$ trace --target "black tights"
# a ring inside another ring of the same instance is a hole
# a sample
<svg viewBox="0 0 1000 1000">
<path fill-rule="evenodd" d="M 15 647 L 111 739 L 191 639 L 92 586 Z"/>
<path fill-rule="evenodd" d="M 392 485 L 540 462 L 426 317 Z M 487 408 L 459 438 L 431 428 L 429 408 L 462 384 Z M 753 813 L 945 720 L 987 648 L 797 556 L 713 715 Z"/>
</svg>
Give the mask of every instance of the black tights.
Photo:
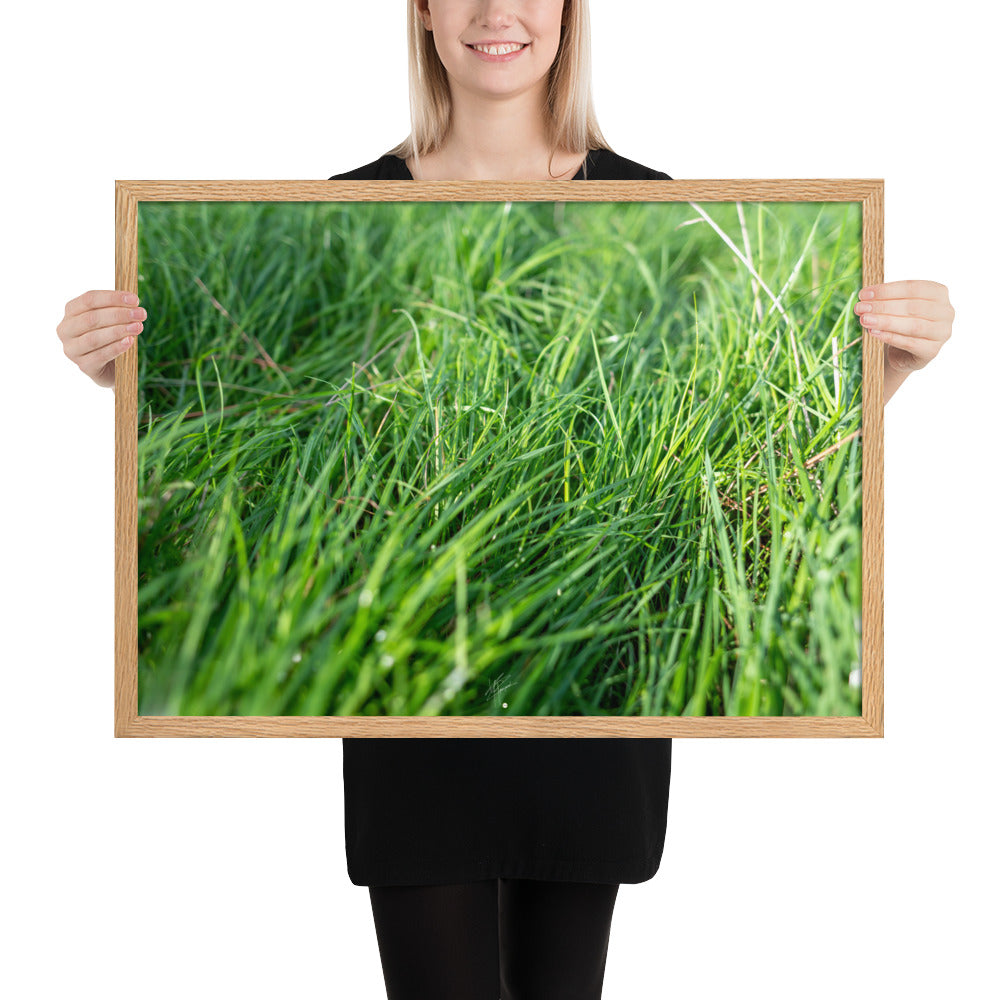
<svg viewBox="0 0 1000 1000">
<path fill-rule="evenodd" d="M 601 997 L 612 915 L 619 885 L 500 878 L 452 885 L 433 885 L 369 887 L 388 1000 L 597 1000 Z"/>
</svg>

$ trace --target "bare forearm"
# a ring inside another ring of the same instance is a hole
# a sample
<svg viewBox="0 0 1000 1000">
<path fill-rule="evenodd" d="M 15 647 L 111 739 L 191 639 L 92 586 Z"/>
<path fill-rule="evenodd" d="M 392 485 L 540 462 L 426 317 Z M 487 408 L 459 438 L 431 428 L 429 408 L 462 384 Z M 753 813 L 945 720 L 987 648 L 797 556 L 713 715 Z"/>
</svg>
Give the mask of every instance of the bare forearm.
<svg viewBox="0 0 1000 1000">
<path fill-rule="evenodd" d="M 883 399 L 883 406 L 887 403 L 899 387 L 903 383 L 910 373 L 909 371 L 901 371 L 891 367 L 887 359 L 884 364 Z"/>
</svg>

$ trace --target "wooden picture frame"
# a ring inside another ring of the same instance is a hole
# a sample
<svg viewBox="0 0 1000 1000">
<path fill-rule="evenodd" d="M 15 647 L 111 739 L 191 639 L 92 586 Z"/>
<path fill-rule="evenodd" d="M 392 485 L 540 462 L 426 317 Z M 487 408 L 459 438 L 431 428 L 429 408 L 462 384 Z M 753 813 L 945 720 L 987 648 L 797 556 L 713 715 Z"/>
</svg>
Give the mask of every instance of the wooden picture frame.
<svg viewBox="0 0 1000 1000">
<path fill-rule="evenodd" d="M 861 427 L 852 436 L 861 442 L 860 700 L 857 715 L 512 715 L 139 715 L 139 550 L 138 351 L 144 350 L 144 339 L 158 336 L 155 315 L 132 349 L 117 357 L 115 381 L 116 528 L 115 575 L 115 736 L 288 736 L 468 737 L 883 736 L 883 348 L 877 340 L 863 335 L 851 312 L 853 339 L 861 354 Z M 143 295 L 138 276 L 140 207 L 148 203 L 425 203 L 548 203 L 557 207 L 593 202 L 653 204 L 670 201 L 694 208 L 711 202 L 735 205 L 798 203 L 852 203 L 861 214 L 861 284 L 868 285 L 883 281 L 883 181 L 860 180 L 755 180 L 536 182 L 242 181 L 116 181 L 116 287 Z M 782 293 L 774 294 L 752 268 L 752 256 L 718 229 L 734 260 L 743 259 L 757 291 L 764 290 L 779 307 Z M 215 299 L 214 306 L 236 328 L 239 322 Z M 209 288 L 198 292 L 212 298 Z"/>
</svg>

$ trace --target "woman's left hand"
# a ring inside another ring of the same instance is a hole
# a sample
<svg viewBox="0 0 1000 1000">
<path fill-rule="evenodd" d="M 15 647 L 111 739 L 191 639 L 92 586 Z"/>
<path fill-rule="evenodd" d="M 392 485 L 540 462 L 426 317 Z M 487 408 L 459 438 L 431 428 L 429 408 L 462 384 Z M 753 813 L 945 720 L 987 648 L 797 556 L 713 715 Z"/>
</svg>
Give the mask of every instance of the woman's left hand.
<svg viewBox="0 0 1000 1000">
<path fill-rule="evenodd" d="M 883 342 L 886 366 L 904 374 L 924 367 L 934 358 L 951 335 L 955 311 L 950 302 L 947 287 L 934 281 L 909 280 L 867 286 L 861 290 L 854 310 L 860 317 L 860 321 L 870 334 Z"/>
</svg>

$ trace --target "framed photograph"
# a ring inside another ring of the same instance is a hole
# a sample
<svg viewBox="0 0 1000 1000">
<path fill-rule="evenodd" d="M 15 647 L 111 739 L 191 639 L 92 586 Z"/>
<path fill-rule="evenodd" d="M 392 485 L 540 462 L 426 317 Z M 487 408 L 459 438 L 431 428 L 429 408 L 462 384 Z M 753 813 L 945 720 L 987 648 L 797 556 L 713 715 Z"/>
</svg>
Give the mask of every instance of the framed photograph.
<svg viewBox="0 0 1000 1000">
<path fill-rule="evenodd" d="M 116 600 L 115 731 L 118 736 L 882 736 L 882 344 L 863 333 L 852 308 L 862 285 L 882 282 L 883 185 L 879 179 L 547 182 L 117 182 L 116 287 L 137 292 L 149 315 L 142 335 L 116 362 Z"/>
</svg>

